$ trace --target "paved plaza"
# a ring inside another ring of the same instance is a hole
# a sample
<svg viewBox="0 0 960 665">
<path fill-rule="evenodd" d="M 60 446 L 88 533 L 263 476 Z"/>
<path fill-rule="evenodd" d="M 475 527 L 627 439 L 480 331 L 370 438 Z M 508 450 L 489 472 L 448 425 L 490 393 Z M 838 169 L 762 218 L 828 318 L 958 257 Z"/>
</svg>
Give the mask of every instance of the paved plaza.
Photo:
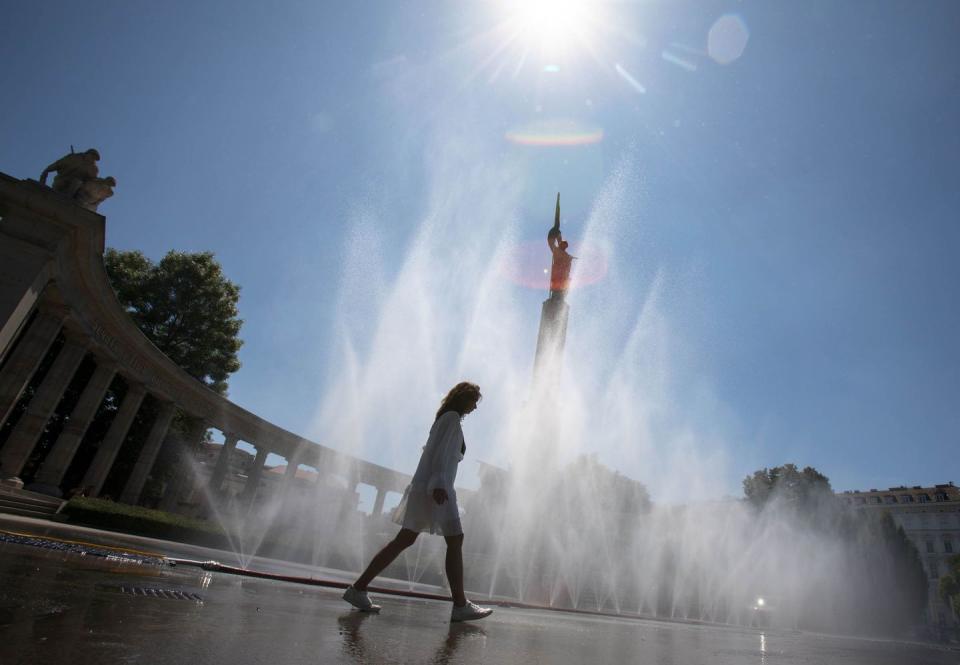
<svg viewBox="0 0 960 665">
<path fill-rule="evenodd" d="M 955 665 L 960 662 L 960 650 L 925 645 L 665 621 L 625 619 L 499 607 L 491 618 L 475 623 L 449 625 L 449 604 L 381 595 L 381 615 L 356 613 L 340 600 L 338 590 L 207 572 L 198 568 L 133 563 L 8 543 L 0 545 L 0 662 L 7 664 L 69 663 L 73 665 L 126 663 L 279 664 L 298 663 L 642 663 L 652 665 L 748 665 L 752 664 L 857 665 Z M 179 556 L 198 553 L 195 548 L 49 524 L 46 530 L 61 537 L 67 532 L 90 541 L 151 545 L 154 552 L 169 549 Z M 0 529 L 23 532 L 42 523 L 2 517 Z M 330 577 L 330 571 L 313 571 L 317 576 Z"/>
</svg>

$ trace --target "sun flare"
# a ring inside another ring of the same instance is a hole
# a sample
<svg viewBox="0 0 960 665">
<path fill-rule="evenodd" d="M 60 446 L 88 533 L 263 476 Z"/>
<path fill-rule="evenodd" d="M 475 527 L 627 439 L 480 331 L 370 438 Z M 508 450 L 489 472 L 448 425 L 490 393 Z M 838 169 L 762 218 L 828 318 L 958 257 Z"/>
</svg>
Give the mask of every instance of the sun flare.
<svg viewBox="0 0 960 665">
<path fill-rule="evenodd" d="M 504 3 L 509 19 L 519 39 L 527 46 L 558 54 L 567 51 L 572 42 L 583 42 L 589 38 L 589 27 L 592 21 L 595 4 L 586 0 L 513 0 Z"/>
</svg>

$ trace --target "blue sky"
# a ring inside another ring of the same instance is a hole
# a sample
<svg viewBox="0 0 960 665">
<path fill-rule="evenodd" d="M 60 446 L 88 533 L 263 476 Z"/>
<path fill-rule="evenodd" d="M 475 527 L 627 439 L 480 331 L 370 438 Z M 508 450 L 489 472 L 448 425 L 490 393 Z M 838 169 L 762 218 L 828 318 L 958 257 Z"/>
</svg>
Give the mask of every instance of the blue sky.
<svg viewBox="0 0 960 665">
<path fill-rule="evenodd" d="M 952 2 L 903 3 L 635 2 L 590 5 L 576 21 L 582 41 L 558 27 L 557 39 L 542 49 L 536 20 L 520 24 L 515 3 L 99 2 L 93 7 L 55 2 L 6 8 L 0 30 L 4 100 L 0 108 L 0 171 L 29 178 L 73 146 L 101 150 L 101 173 L 118 178 L 117 194 L 100 208 L 108 219 L 108 244 L 158 257 L 170 249 L 214 251 L 230 277 L 242 286 L 243 368 L 231 380 L 231 399 L 289 429 L 410 472 L 439 391 L 466 372 L 483 384 L 486 405 L 466 422 L 472 452 L 482 459 L 510 463 L 492 440 L 532 361 L 542 291 L 508 281 L 493 267 L 505 255 L 528 259 L 550 225 L 554 192 L 562 191 L 566 235 L 607 255 L 609 273 L 571 294 L 571 380 L 583 390 L 579 422 L 603 429 L 590 394 L 636 394 L 653 413 L 647 439 L 629 452 L 586 438 L 574 446 L 651 485 L 655 499 L 677 499 L 690 463 L 718 475 L 698 495 L 740 494 L 739 480 L 756 468 L 790 462 L 818 467 L 839 490 L 960 480 L 955 450 L 960 421 L 958 165 L 960 102 L 960 8 Z M 506 331 L 510 353 L 486 349 L 480 340 L 493 318 L 489 338 Z M 638 357 L 621 354 L 631 339 L 654 340 Z M 352 393 L 364 408 L 342 409 L 343 393 Z M 346 414 L 368 422 L 353 433 Z M 645 368 L 623 378 L 627 360 Z M 408 327 L 427 329 L 408 341 Z"/>
</svg>

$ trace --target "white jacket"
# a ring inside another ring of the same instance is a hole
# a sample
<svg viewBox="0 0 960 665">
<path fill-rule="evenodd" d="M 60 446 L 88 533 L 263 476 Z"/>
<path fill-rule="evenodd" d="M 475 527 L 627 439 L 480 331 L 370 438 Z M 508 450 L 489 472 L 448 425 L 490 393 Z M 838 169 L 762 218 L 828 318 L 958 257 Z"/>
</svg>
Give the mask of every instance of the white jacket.
<svg viewBox="0 0 960 665">
<path fill-rule="evenodd" d="M 462 450 L 464 445 L 464 439 L 460 422 L 460 414 L 449 410 L 440 416 L 432 426 L 420 460 L 412 481 L 411 486 L 424 488 L 429 491 L 440 488 L 445 489 L 449 494 L 453 492 L 453 487 L 459 463 L 463 458 Z"/>
</svg>

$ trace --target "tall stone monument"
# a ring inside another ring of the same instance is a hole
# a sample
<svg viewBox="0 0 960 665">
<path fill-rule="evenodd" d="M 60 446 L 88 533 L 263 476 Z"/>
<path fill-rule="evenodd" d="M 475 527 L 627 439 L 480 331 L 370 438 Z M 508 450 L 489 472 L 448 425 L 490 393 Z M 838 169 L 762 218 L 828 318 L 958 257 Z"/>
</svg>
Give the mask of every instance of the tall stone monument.
<svg viewBox="0 0 960 665">
<path fill-rule="evenodd" d="M 566 293 L 569 287 L 572 262 L 575 258 L 567 252 L 568 242 L 563 239 L 560 227 L 560 194 L 558 193 L 556 202 L 554 226 L 547 233 L 547 242 L 552 254 L 550 276 L 549 297 L 543 302 L 534 365 L 533 384 L 535 393 L 553 390 L 559 383 L 562 364 L 562 355 L 565 344 L 569 307 L 565 299 Z"/>
</svg>

